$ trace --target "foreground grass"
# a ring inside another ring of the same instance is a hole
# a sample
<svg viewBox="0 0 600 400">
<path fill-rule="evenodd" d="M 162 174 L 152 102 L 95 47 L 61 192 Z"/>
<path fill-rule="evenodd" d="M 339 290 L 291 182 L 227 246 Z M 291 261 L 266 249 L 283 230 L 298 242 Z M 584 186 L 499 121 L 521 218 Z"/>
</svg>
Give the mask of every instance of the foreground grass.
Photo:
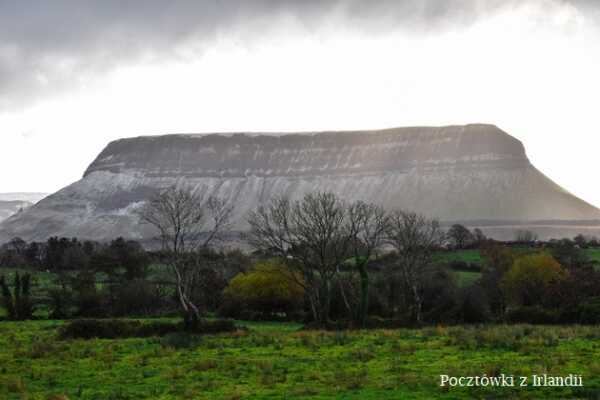
<svg viewBox="0 0 600 400">
<path fill-rule="evenodd" d="M 57 340 L 57 329 L 63 322 L 42 321 L 19 323 L 0 322 L 0 399 L 185 399 L 342 398 L 346 399 L 475 398 L 600 398 L 600 327 L 542 327 L 520 326 L 429 328 L 418 330 L 384 330 L 349 332 L 300 331 L 295 324 L 243 323 L 249 330 L 232 334 L 187 338 L 174 335 L 163 338 L 74 341 Z M 585 388 L 439 388 L 439 375 L 469 376 L 486 374 L 490 376 L 503 373 L 518 375 L 543 374 L 566 375 L 570 373 L 583 375 Z"/>
</svg>

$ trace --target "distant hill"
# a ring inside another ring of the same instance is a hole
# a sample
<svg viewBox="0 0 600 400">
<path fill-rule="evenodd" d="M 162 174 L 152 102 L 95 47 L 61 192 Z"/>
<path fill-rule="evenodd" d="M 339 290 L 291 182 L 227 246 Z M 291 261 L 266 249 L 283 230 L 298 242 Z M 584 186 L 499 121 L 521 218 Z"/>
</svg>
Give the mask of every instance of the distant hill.
<svg viewBox="0 0 600 400">
<path fill-rule="evenodd" d="M 29 202 L 23 201 L 4 201 L 0 200 L 0 222 L 15 214 L 33 205 L 34 204 Z"/>
<path fill-rule="evenodd" d="M 49 194 L 43 193 L 0 193 L 0 222 L 15 214 L 28 208 Z"/>
<path fill-rule="evenodd" d="M 256 133 L 152 136 L 118 140 L 109 144 L 89 167 L 81 180 L 44 199 L 34 206 L 0 224 L 0 241 L 18 235 L 27 240 L 40 240 L 55 235 L 105 240 L 120 236 L 143 239 L 152 235 L 137 219 L 133 211 L 159 189 L 184 181 L 205 196 L 218 195 L 234 206 L 233 230 L 246 230 L 246 214 L 275 195 L 284 194 L 296 199 L 311 191 L 332 191 L 348 201 L 359 199 L 378 203 L 389 209 L 399 208 L 417 211 L 445 221 L 460 221 L 470 226 L 485 225 L 488 233 L 499 238 L 509 238 L 516 226 L 521 230 L 530 221 L 552 221 L 556 229 L 543 229 L 543 236 L 561 236 L 561 221 L 588 221 L 600 219 L 600 210 L 569 193 L 537 170 L 529 161 L 521 142 L 493 125 L 475 124 L 462 126 L 398 128 L 374 131 L 328 132 L 285 134 L 264 134 Z M 597 225 L 591 232 L 600 232 Z"/>
<path fill-rule="evenodd" d="M 48 193 L 26 192 L 15 192 L 13 193 L 0 193 L 0 201 L 25 201 L 34 204 L 49 195 Z"/>
</svg>

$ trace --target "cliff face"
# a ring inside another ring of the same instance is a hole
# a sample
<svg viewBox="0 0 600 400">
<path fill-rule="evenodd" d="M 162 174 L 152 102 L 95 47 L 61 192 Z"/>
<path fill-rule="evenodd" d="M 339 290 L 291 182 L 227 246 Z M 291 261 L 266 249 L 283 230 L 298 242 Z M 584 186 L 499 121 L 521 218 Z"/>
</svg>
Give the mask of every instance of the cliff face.
<svg viewBox="0 0 600 400">
<path fill-rule="evenodd" d="M 215 195 L 226 198 L 234 207 L 234 230 L 245 230 L 245 214 L 278 193 L 297 198 L 310 191 L 332 191 L 348 201 L 359 199 L 378 203 L 387 208 L 409 209 L 448 221 L 473 221 L 584 220 L 600 218 L 600 211 L 568 193 L 547 178 L 531 165 L 520 142 L 493 125 L 470 125 L 435 128 L 401 128 L 378 131 L 336 132 L 277 135 L 244 134 L 214 135 L 173 135 L 124 139 L 110 143 L 85 172 L 83 179 L 47 198 L 25 212 L 0 224 L 0 239 L 18 235 L 30 240 L 60 235 L 102 240 L 117 237 L 143 238 L 150 235 L 131 212 L 156 191 L 182 181 L 200 191 L 204 196 Z"/>
<path fill-rule="evenodd" d="M 289 178 L 334 175 L 379 174 L 391 172 L 407 172 L 414 168 L 429 169 L 440 169 L 449 164 L 463 167 L 502 168 L 521 167 L 529 164 L 521 143 L 492 126 L 473 125 L 464 127 L 430 128 L 404 128 L 370 132 L 330 132 L 311 134 L 294 134 L 274 136 L 252 136 L 244 134 L 220 135 L 174 135 L 120 140 L 110 144 L 91 165 L 85 173 L 86 177 L 96 172 L 127 173 L 138 173 L 148 176 L 199 178 L 242 178 L 253 176 L 262 178 L 283 177 Z"/>
</svg>

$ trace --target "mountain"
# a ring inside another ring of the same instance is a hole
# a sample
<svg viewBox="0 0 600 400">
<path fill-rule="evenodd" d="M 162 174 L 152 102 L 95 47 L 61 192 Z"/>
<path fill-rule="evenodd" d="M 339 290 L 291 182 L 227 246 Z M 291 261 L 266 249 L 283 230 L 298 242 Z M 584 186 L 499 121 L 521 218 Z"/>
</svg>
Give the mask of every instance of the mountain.
<svg viewBox="0 0 600 400">
<path fill-rule="evenodd" d="M 43 198 L 47 196 L 47 194 L 41 193 L 0 193 L 0 222 L 17 213 L 31 206 Z"/>
<path fill-rule="evenodd" d="M 14 193 L 0 193 L 0 201 L 23 201 L 34 204 L 49 195 L 47 193 L 29 192 L 16 192 Z"/>
<path fill-rule="evenodd" d="M 29 207 L 34 204 L 29 202 L 16 200 L 17 201 L 6 201 L 0 200 L 0 222 L 17 213 Z"/>
<path fill-rule="evenodd" d="M 225 197 L 234 207 L 233 230 L 246 229 L 245 215 L 278 193 L 297 198 L 310 191 L 332 191 L 347 201 L 360 199 L 378 203 L 389 209 L 398 208 L 413 210 L 446 221 L 460 221 L 471 226 L 487 224 L 494 236 L 501 237 L 534 221 L 583 220 L 600 220 L 600 210 L 570 194 L 545 176 L 529 162 L 522 143 L 493 125 L 474 124 L 463 126 L 398 128 L 373 131 L 328 132 L 287 134 L 267 134 L 249 133 L 192 135 L 187 134 L 141 137 L 118 140 L 109 144 L 89 167 L 81 180 L 44 199 L 34 206 L 0 224 L 0 241 L 19 235 L 27 240 L 41 240 L 53 235 L 105 240 L 119 236 L 140 239 L 152 236 L 148 228 L 140 225 L 133 211 L 158 190 L 182 181 L 206 195 Z"/>
</svg>

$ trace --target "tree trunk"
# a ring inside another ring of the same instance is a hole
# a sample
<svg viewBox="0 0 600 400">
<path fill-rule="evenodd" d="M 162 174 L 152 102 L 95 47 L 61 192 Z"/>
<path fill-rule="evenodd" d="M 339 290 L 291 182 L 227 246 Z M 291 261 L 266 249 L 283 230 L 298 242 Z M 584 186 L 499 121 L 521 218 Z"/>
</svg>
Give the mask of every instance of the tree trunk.
<svg viewBox="0 0 600 400">
<path fill-rule="evenodd" d="M 361 263 L 359 266 L 359 270 L 361 282 L 361 295 L 359 312 L 358 317 L 358 322 L 360 326 L 364 328 L 366 324 L 367 317 L 369 304 L 369 277 L 367 269 L 365 264 Z"/>
<path fill-rule="evenodd" d="M 184 300 L 186 305 L 184 309 L 185 311 L 184 319 L 184 323 L 186 330 L 193 330 L 197 328 L 202 321 L 200 312 L 198 308 L 184 295 Z"/>
<path fill-rule="evenodd" d="M 417 286 L 415 283 L 412 287 L 414 297 L 415 305 L 415 311 L 414 313 L 416 322 L 419 324 L 422 322 L 422 299 Z"/>
<path fill-rule="evenodd" d="M 342 280 L 340 280 L 342 279 L 338 280 L 338 285 L 340 290 L 341 296 L 347 311 L 351 319 L 356 319 L 356 316 L 350 304 L 346 295 L 344 286 Z"/>
<path fill-rule="evenodd" d="M 331 282 L 329 279 L 325 281 L 323 299 L 322 310 L 321 321 L 320 321 L 323 326 L 329 321 L 330 310 L 331 306 Z"/>
<path fill-rule="evenodd" d="M 184 326 L 185 330 L 193 330 L 198 327 L 198 326 L 201 321 L 201 316 L 198 307 L 193 304 L 189 299 L 185 293 L 185 288 L 183 280 L 181 273 L 176 265 L 173 265 L 173 268 L 176 274 L 177 278 L 177 287 L 179 300 L 183 310 Z"/>
<path fill-rule="evenodd" d="M 308 292 L 308 297 L 314 322 L 318 324 L 320 320 L 318 308 L 319 308 L 319 299 L 318 294 Z M 311 292 L 315 290 L 313 289 L 312 288 Z"/>
<path fill-rule="evenodd" d="M 191 309 L 187 309 L 189 310 L 184 313 L 184 330 L 189 331 L 193 331 L 198 328 L 199 325 L 201 321 L 198 313 Z"/>
</svg>

